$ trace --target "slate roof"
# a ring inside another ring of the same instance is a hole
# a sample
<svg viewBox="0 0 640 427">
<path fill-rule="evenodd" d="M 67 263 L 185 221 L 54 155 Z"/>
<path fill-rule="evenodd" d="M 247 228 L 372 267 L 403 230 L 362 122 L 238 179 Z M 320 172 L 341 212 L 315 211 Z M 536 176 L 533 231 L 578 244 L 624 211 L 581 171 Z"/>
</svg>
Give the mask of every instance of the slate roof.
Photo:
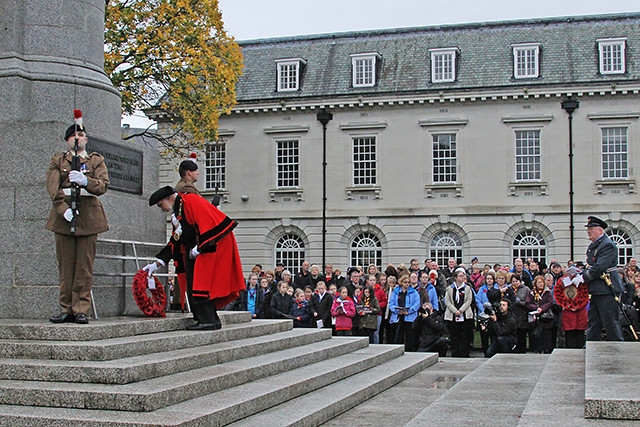
<svg viewBox="0 0 640 427">
<path fill-rule="evenodd" d="M 554 18 L 366 31 L 240 41 L 244 57 L 244 72 L 236 87 L 238 103 L 280 100 L 366 95 L 431 93 L 452 90 L 460 91 L 492 88 L 531 87 L 547 85 L 590 84 L 633 81 L 640 79 L 640 13 Z M 596 39 L 626 37 L 627 73 L 620 75 L 599 75 L 598 70 L 598 48 Z M 377 51 L 381 56 L 381 66 L 377 85 L 373 87 L 355 88 L 351 86 L 351 54 Z M 540 77 L 532 79 L 513 79 L 512 44 L 540 43 Z M 456 82 L 448 83 L 430 83 L 430 48 L 459 48 Z M 276 92 L 276 59 L 301 58 L 307 61 L 301 89 L 295 92 Z"/>
</svg>

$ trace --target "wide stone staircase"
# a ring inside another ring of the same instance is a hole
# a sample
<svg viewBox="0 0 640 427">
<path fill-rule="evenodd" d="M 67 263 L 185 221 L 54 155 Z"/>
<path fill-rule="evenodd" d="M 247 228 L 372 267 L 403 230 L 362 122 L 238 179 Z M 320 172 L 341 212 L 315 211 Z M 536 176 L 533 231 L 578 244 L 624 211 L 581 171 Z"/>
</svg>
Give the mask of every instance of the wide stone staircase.
<svg viewBox="0 0 640 427">
<path fill-rule="evenodd" d="M 167 318 L 118 317 L 95 320 L 88 325 L 62 324 L 56 325 L 36 320 L 0 320 L 0 426 L 101 426 L 199 426 L 246 425 L 278 426 L 287 425 L 319 425 L 354 407 L 437 362 L 437 354 L 404 353 L 402 345 L 368 345 L 368 339 L 361 337 L 331 337 L 331 331 L 323 329 L 293 329 L 291 320 L 251 320 L 248 312 L 221 312 L 223 328 L 217 331 L 185 331 L 185 326 L 193 322 L 184 315 L 169 314 Z"/>
<path fill-rule="evenodd" d="M 550 355 L 526 354 L 499 354 L 490 359 L 462 359 L 446 358 L 386 391 L 325 423 L 323 427 L 354 425 L 361 427 L 386 425 L 429 426 L 451 425 L 532 427 L 549 426 L 582 426 L 615 427 L 640 426 L 640 342 L 589 342 L 586 349 L 557 349 Z"/>
</svg>

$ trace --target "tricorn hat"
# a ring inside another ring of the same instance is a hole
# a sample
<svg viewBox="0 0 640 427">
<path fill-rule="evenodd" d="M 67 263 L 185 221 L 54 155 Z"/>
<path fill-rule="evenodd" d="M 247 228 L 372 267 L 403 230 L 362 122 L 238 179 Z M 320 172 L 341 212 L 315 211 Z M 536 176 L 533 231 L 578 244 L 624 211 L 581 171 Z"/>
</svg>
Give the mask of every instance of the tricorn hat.
<svg viewBox="0 0 640 427">
<path fill-rule="evenodd" d="M 170 186 L 166 186 L 159 189 L 152 194 L 149 200 L 149 206 L 153 206 L 157 204 L 158 202 L 167 197 L 168 197 L 177 192 L 178 191 L 174 188 Z"/>
<path fill-rule="evenodd" d="M 587 219 L 588 221 L 585 227 L 600 227 L 604 229 L 606 229 L 608 226 L 606 222 L 599 218 L 594 216 L 589 216 Z"/>
</svg>

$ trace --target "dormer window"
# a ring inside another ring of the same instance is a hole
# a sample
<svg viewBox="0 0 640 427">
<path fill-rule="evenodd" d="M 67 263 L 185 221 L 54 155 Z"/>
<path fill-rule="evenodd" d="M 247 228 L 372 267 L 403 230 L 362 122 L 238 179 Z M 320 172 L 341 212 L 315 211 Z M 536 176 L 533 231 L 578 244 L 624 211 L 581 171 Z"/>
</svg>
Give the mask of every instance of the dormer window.
<svg viewBox="0 0 640 427">
<path fill-rule="evenodd" d="M 459 49 L 455 48 L 438 48 L 436 49 L 430 49 L 429 51 L 431 55 L 431 79 L 433 83 L 452 82 L 456 81 L 456 59 Z"/>
<path fill-rule="evenodd" d="M 540 74 L 539 62 L 540 47 L 540 43 L 528 43 L 524 44 L 512 45 L 513 51 L 514 68 L 513 72 L 516 79 L 529 78 L 537 78 Z"/>
<path fill-rule="evenodd" d="M 363 53 L 350 55 L 352 59 L 352 83 L 353 87 L 369 87 L 374 86 L 377 82 L 377 69 L 380 58 L 381 58 L 379 54 L 374 52 L 375 53 Z"/>
<path fill-rule="evenodd" d="M 626 37 L 622 38 L 600 39 L 596 40 L 598 44 L 599 54 L 599 70 L 600 74 L 624 74 L 626 71 L 626 58 L 625 54 L 626 50 Z"/>
<path fill-rule="evenodd" d="M 277 92 L 295 91 L 299 90 L 301 86 L 301 79 L 302 71 L 307 62 L 300 58 L 292 58 L 286 59 L 276 60 L 277 70 Z"/>
</svg>

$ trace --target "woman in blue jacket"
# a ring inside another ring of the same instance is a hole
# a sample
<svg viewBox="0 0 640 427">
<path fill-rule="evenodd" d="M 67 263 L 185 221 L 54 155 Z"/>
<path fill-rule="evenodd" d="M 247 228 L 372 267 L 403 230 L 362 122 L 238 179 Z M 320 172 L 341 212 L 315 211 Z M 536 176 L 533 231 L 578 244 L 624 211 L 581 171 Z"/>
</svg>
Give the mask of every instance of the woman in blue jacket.
<svg viewBox="0 0 640 427">
<path fill-rule="evenodd" d="M 404 275 L 398 280 L 398 284 L 391 293 L 391 296 L 388 305 L 390 312 L 390 318 L 389 322 L 395 329 L 395 337 L 392 343 L 405 345 L 405 351 L 412 352 L 417 351 L 417 341 L 414 333 L 412 329 L 412 325 L 417 316 L 418 311 L 420 307 L 420 296 L 418 292 L 410 286 L 409 275 Z"/>
</svg>

